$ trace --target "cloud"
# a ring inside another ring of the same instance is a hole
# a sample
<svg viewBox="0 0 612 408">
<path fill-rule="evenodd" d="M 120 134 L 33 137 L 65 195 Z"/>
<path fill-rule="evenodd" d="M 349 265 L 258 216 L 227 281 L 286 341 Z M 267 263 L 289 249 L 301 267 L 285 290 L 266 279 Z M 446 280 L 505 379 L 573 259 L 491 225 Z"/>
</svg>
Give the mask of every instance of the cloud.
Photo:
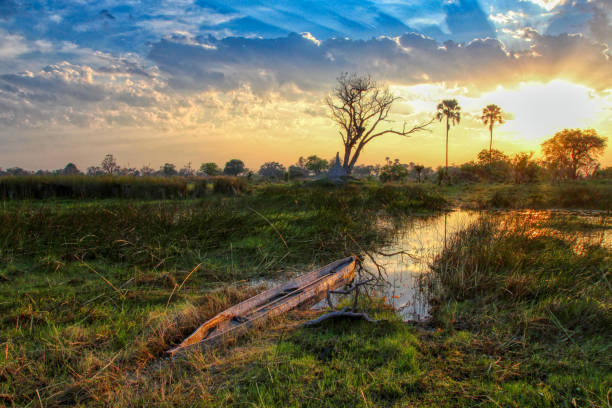
<svg viewBox="0 0 612 408">
<path fill-rule="evenodd" d="M 555 13 L 551 20 L 545 34 L 554 35 L 558 35 L 564 33 L 580 33 L 595 40 L 612 46 L 612 3 L 608 0 L 575 0 L 571 2 L 566 2 L 555 9 Z"/>
<path fill-rule="evenodd" d="M 293 34 L 273 39 L 234 37 L 219 39 L 204 36 L 172 35 L 152 44 L 147 58 L 128 53 L 118 56 L 69 44 L 38 44 L 39 49 L 61 49 L 76 62 L 60 61 L 35 70 L 0 75 L 0 122 L 4 127 L 24 128 L 77 127 L 102 129 L 127 127 L 184 130 L 207 129 L 215 131 L 245 117 L 249 128 L 279 128 L 280 119 L 286 120 L 288 128 L 299 118 L 325 115 L 322 102 L 341 72 L 369 73 L 382 82 L 399 86 L 417 86 L 421 84 L 441 84 L 446 89 L 463 89 L 468 94 L 477 95 L 500 85 L 509 86 L 528 81 L 548 81 L 553 78 L 565 79 L 601 91 L 612 88 L 612 64 L 605 54 L 605 46 L 580 35 L 544 35 L 527 28 L 521 35 L 530 47 L 522 51 L 509 51 L 501 41 L 492 38 L 474 40 L 468 43 L 440 42 L 420 34 L 408 33 L 398 37 L 381 37 L 368 40 L 335 39 L 319 40 L 309 33 Z M 278 110 L 292 114 L 281 115 Z M 26 42 L 26 48 L 35 46 Z"/>
<path fill-rule="evenodd" d="M 7 59 L 14 58 L 27 52 L 31 50 L 24 38 L 20 35 L 10 34 L 0 28 L 0 37 L 3 39 L 0 43 L 0 58 Z"/>
<path fill-rule="evenodd" d="M 501 82 L 516 82 L 558 77 L 575 81 L 599 89 L 605 89 L 612 86 L 612 64 L 605 54 L 606 47 L 579 35 L 542 35 L 530 28 L 521 33 L 529 48 L 522 51 L 509 51 L 501 41 L 493 39 L 478 39 L 465 44 L 448 41 L 442 44 L 422 35 L 410 33 L 395 38 L 383 37 L 367 40 L 333 39 L 313 41 L 313 37 L 294 34 L 274 39 L 232 37 L 219 40 L 212 37 L 194 39 L 177 36 L 167 38 L 153 44 L 148 56 L 168 78 L 171 86 L 178 90 L 206 89 L 229 90 L 247 83 L 257 92 L 265 92 L 288 83 L 295 84 L 305 92 L 319 92 L 330 88 L 338 74 L 344 71 L 373 74 L 378 78 L 394 83 L 411 84 L 427 81 L 457 83 L 478 88 L 491 87 Z"/>
</svg>

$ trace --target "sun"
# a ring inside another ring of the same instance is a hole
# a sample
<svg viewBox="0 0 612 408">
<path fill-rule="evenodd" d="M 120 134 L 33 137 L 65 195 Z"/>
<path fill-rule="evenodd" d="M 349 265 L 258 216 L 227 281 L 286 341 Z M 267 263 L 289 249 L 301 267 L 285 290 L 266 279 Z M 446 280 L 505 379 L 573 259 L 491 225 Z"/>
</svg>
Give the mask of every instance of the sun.
<svg viewBox="0 0 612 408">
<path fill-rule="evenodd" d="M 600 95 L 588 87 L 563 80 L 554 80 L 549 82 L 523 82 L 513 87 L 505 87 L 499 86 L 495 91 L 483 94 L 480 99 L 485 103 L 497 103 L 507 114 L 508 120 L 503 129 L 508 135 L 512 134 L 516 138 L 526 142 L 535 142 L 539 143 L 565 128 L 574 128 L 593 127 L 599 120 L 605 106 L 610 105 L 609 95 Z"/>
</svg>

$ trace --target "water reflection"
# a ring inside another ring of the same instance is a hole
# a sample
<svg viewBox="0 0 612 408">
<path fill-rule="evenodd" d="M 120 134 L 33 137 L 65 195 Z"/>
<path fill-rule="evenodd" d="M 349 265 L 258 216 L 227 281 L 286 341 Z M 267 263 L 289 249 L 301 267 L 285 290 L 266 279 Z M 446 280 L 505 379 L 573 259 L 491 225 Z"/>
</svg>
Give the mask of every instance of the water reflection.
<svg viewBox="0 0 612 408">
<path fill-rule="evenodd" d="M 399 254 L 391 256 L 375 256 L 376 262 L 384 266 L 386 271 L 389 286 L 379 291 L 380 295 L 401 314 L 404 320 L 424 320 L 429 317 L 428 304 L 423 293 L 419 289 L 419 277 L 428 271 L 428 264 L 434 255 L 446 247 L 448 236 L 464 228 L 479 217 L 477 212 L 459 210 L 434 217 L 415 217 L 397 234 L 391 244 L 384 247 L 381 251 L 386 254 L 400 252 Z M 375 266 L 371 260 L 366 260 L 363 265 L 375 271 Z"/>
<path fill-rule="evenodd" d="M 565 231 L 570 225 L 573 230 L 574 246 L 578 252 L 586 245 L 599 244 L 612 249 L 612 235 L 609 223 L 609 215 L 605 213 L 558 211 L 510 211 L 481 213 L 473 211 L 459 210 L 435 217 L 416 217 L 401 228 L 392 243 L 380 250 L 384 253 L 408 252 L 390 256 L 375 255 L 376 262 L 385 266 L 387 274 L 388 286 L 379 290 L 379 294 L 400 313 L 403 319 L 421 321 L 429 318 L 429 306 L 425 295 L 419 288 L 420 277 L 429 270 L 428 265 L 436 254 L 446 248 L 448 238 L 453 234 L 465 228 L 484 214 L 499 218 L 499 223 L 512 222 L 523 224 L 528 220 L 541 227 L 534 229 L 534 234 L 550 235 L 565 239 L 569 233 Z M 363 264 L 374 271 L 376 267 L 370 259 Z M 594 224 L 599 228 L 593 228 Z"/>
</svg>

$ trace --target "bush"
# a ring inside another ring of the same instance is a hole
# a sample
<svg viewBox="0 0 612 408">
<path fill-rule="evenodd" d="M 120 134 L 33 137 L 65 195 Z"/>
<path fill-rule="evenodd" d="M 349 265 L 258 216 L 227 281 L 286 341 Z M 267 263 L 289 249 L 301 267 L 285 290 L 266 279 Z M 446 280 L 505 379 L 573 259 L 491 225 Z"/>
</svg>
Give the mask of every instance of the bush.
<svg viewBox="0 0 612 408">
<path fill-rule="evenodd" d="M 242 178 L 234 177 L 215 177 L 213 184 L 213 191 L 216 193 L 238 195 L 247 192 L 247 185 L 246 181 Z"/>
</svg>

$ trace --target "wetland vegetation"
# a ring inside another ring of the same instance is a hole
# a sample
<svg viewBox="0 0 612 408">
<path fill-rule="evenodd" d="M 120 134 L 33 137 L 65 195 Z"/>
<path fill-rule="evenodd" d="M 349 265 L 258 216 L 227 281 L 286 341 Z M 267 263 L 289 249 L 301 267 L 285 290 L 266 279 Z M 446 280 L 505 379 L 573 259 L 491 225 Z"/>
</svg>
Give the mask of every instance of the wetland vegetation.
<svg viewBox="0 0 612 408">
<path fill-rule="evenodd" d="M 261 280 L 282 279 L 334 259 L 383 247 L 401 230 L 409 231 L 414 215 L 434 215 L 459 203 L 460 188 L 418 184 L 401 185 L 355 182 L 339 187 L 318 183 L 252 185 L 243 193 L 220 194 L 209 187 L 203 197 L 166 200 L 87 199 L 5 200 L 0 211 L 0 308 L 2 312 L 0 399 L 5 406 L 108 405 L 225 406 L 471 406 L 476 403 L 493 406 L 607 406 L 612 377 L 608 358 L 611 339 L 610 248 L 603 240 L 576 247 L 577 237 L 587 231 L 605 233 L 609 228 L 606 212 L 590 218 L 551 214 L 531 220 L 527 215 L 486 217 L 449 239 L 447 247 L 433 260 L 424 285 L 433 306 L 430 323 L 409 325 L 380 299 L 367 302 L 374 318 L 385 320 L 376 325 L 363 321 L 329 321 L 311 329 L 298 326 L 319 311 L 297 311 L 220 348 L 192 353 L 172 362 L 163 353 L 207 319 L 225 308 L 262 290 Z M 583 183 L 593 189 L 610 186 Z"/>
</svg>

